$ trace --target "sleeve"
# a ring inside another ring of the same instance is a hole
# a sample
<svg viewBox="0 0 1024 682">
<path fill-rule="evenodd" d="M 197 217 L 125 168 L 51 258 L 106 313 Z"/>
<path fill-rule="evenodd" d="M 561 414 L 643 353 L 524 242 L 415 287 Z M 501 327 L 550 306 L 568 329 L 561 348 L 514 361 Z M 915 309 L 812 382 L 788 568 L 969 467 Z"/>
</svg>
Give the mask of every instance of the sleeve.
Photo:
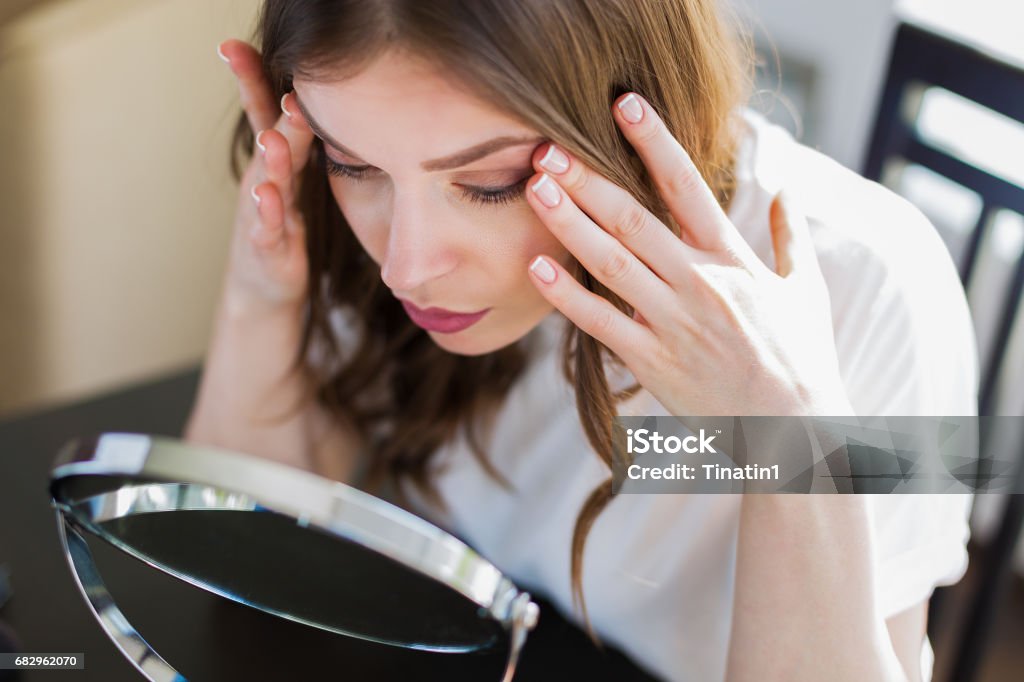
<svg viewBox="0 0 1024 682">
<path fill-rule="evenodd" d="M 954 584 L 962 578 L 968 565 L 966 545 L 970 534 L 968 520 L 972 498 L 970 494 L 895 494 L 891 495 L 871 495 L 870 511 L 875 532 L 876 576 L 876 603 L 882 618 L 887 618 L 929 598 L 936 586 Z"/>
<path fill-rule="evenodd" d="M 976 416 L 978 367 L 976 344 L 967 301 L 951 258 L 931 224 L 915 209 L 899 200 L 890 232 L 891 243 L 874 265 L 881 272 L 859 341 L 855 365 L 848 374 L 851 399 L 858 414 L 890 416 Z M 930 597 L 936 586 L 954 584 L 964 575 L 968 562 L 966 546 L 970 533 L 968 521 L 973 499 L 972 494 L 895 494 L 870 496 L 869 507 L 875 532 L 876 582 L 877 606 L 886 619 Z"/>
</svg>

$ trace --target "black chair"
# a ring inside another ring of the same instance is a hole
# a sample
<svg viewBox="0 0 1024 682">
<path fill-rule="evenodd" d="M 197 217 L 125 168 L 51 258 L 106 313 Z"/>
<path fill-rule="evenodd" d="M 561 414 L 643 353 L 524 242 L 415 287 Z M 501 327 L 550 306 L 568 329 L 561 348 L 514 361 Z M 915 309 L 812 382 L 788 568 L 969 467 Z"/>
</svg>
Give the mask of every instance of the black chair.
<svg viewBox="0 0 1024 682">
<path fill-rule="evenodd" d="M 898 27 L 890 58 L 887 80 L 878 111 L 864 174 L 869 179 L 880 180 L 886 161 L 896 158 L 925 167 L 975 192 L 982 200 L 982 209 L 959 266 L 961 281 L 967 286 L 979 255 L 979 250 L 994 211 L 1005 207 L 1024 215 L 1024 188 L 989 173 L 928 144 L 916 133 L 914 122 L 904 119 L 906 97 L 924 86 L 938 86 L 1024 124 L 1024 70 L 921 27 L 904 23 Z M 961 628 L 956 646 L 951 679 L 955 682 L 966 682 L 975 678 L 999 600 L 1009 581 L 1013 554 L 1024 520 L 1024 494 L 1008 494 L 995 537 L 979 563 L 979 581 Z M 979 398 L 979 415 L 993 415 L 997 381 L 1007 355 L 1007 346 L 1024 284 L 1024 257 L 1019 258 L 998 321 L 992 353 L 983 367 Z M 937 616 L 945 597 L 943 587 L 932 597 L 929 633 L 934 639 Z M 1024 488 L 1024 451 L 1016 477 L 1015 491 Z"/>
</svg>

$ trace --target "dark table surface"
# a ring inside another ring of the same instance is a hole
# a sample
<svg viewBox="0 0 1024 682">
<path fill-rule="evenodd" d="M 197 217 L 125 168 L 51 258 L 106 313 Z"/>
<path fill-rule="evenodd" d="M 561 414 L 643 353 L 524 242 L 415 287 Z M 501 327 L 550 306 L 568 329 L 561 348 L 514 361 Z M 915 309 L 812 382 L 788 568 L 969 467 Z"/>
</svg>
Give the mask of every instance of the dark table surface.
<svg viewBox="0 0 1024 682">
<path fill-rule="evenodd" d="M 38 671 L 0 672 L 0 680 L 31 682 L 54 679 L 80 682 L 143 679 L 98 626 L 76 586 L 61 552 L 47 487 L 50 466 L 60 446 L 73 437 L 109 431 L 121 431 L 180 436 L 197 386 L 198 370 L 193 370 L 89 400 L 0 421 L 0 563 L 9 569 L 12 597 L 0 610 L 0 622 L 12 627 L 24 653 L 85 653 L 84 671 Z M 337 635 L 287 621 L 209 594 L 156 571 L 92 537 L 89 542 L 102 575 L 122 611 L 154 649 L 193 682 L 244 680 L 317 679 L 333 673 L 350 680 L 500 680 L 506 649 L 473 654 L 437 654 L 398 648 Z M 564 619 L 542 595 L 532 595 L 542 609 L 539 623 L 529 636 L 515 681 L 653 680 L 612 647 L 599 651 L 580 630 Z"/>
</svg>

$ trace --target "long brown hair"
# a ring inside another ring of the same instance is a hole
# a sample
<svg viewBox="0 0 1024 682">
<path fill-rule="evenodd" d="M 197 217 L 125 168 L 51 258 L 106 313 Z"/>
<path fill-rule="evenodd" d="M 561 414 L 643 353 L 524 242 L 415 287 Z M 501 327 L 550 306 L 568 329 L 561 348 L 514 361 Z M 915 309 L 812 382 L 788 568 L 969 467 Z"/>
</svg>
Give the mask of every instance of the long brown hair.
<svg viewBox="0 0 1024 682">
<path fill-rule="evenodd" d="M 428 59 L 481 97 L 531 127 L 631 193 L 678 235 L 680 229 L 666 210 L 640 160 L 615 125 L 610 112 L 613 101 L 628 90 L 640 93 L 651 103 L 689 154 L 724 207 L 734 190 L 733 158 L 737 141 L 731 123 L 735 108 L 745 102 L 751 80 L 750 44 L 721 19 L 715 0 L 270 0 L 264 0 L 254 38 L 276 98 L 291 90 L 293 79 L 334 81 L 359 71 L 388 49 L 399 48 Z M 379 267 L 362 248 L 330 194 L 321 143 L 316 139 L 308 165 L 301 173 L 298 207 L 306 222 L 310 283 L 307 318 L 294 366 L 309 375 L 317 401 L 357 429 L 372 451 L 365 487 L 374 491 L 387 484 L 405 502 L 398 480 L 404 477 L 442 510 L 447 507 L 432 483 L 427 464 L 432 454 L 462 429 L 476 459 L 502 486 L 510 487 L 489 461 L 483 445 L 498 408 L 531 357 L 524 340 L 482 356 L 458 356 L 440 348 L 412 322 L 381 281 Z M 574 386 L 579 417 L 591 447 L 610 469 L 615 455 L 612 442 L 616 404 L 638 390 L 637 384 L 613 394 L 605 375 L 605 360 L 623 365 L 604 345 L 570 324 L 562 349 L 564 377 Z M 582 555 L 591 525 L 612 498 L 610 478 L 587 497 L 578 516 L 570 549 L 573 598 L 595 643 L 582 592 Z M 330 311 L 348 307 L 362 328 L 355 348 L 342 348 L 331 332 Z M 233 142 L 232 165 L 236 178 L 252 147 L 252 135 L 243 113 L 239 117 Z M 571 271 L 578 281 L 629 315 L 633 310 L 574 261 Z M 327 355 L 328 375 L 310 361 L 311 347 L 319 343 Z"/>
</svg>

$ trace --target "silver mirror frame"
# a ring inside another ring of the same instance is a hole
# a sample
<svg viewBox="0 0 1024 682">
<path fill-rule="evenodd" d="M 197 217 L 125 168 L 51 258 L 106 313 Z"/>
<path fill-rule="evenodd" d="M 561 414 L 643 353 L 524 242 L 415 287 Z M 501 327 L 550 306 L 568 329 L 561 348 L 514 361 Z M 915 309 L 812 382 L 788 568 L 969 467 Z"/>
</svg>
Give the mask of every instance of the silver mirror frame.
<svg viewBox="0 0 1024 682">
<path fill-rule="evenodd" d="M 115 605 L 97 569 L 82 533 L 91 533 L 153 567 L 200 588 L 269 613 L 318 628 L 372 641 L 380 640 L 311 623 L 240 599 L 160 565 L 100 532 L 98 523 L 137 514 L 179 510 L 225 510 L 269 511 L 295 518 L 297 524 L 361 544 L 459 592 L 499 623 L 510 636 L 509 655 L 501 682 L 511 682 L 527 635 L 537 622 L 540 609 L 501 572 L 459 539 L 407 511 L 350 486 L 275 462 L 163 437 L 129 433 L 105 433 L 96 437 L 71 440 L 60 452 L 51 471 L 51 488 L 61 546 L 79 589 L 98 623 L 126 658 L 148 679 L 154 682 L 188 682 L 148 645 Z M 167 483 L 124 484 L 119 489 L 77 500 L 58 499 L 59 482 L 77 476 L 122 477 Z M 425 646 L 430 651 L 465 651 L 461 649 Z"/>
</svg>

